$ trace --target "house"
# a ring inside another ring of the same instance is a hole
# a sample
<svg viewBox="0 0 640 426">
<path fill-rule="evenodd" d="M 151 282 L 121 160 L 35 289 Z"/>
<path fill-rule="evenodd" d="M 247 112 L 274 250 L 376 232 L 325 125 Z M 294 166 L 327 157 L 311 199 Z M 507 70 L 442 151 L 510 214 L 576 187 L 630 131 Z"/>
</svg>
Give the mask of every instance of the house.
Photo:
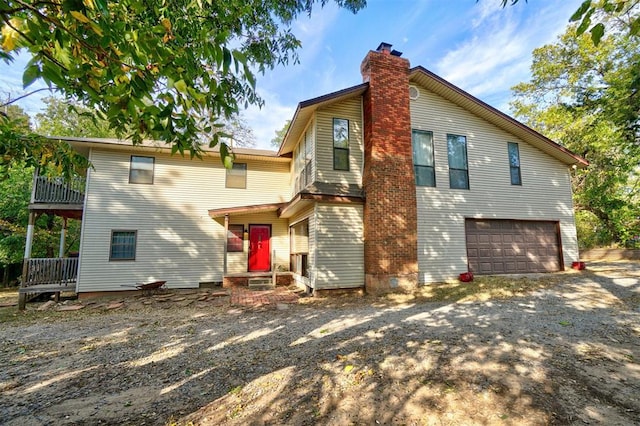
<svg viewBox="0 0 640 426">
<path fill-rule="evenodd" d="M 87 172 L 85 195 L 72 211 L 68 205 L 34 201 L 30 208 L 65 213 L 69 217 L 82 216 L 82 238 L 74 276 L 56 285 L 72 285 L 80 295 L 123 290 L 137 282 L 165 280 L 171 288 L 194 288 L 211 282 L 240 281 L 288 270 L 292 280 L 312 291 L 360 288 L 376 292 L 449 280 L 466 271 L 482 274 L 560 271 L 579 259 L 570 181 L 573 168 L 587 166 L 587 161 L 424 68 L 413 66 L 388 44 L 382 43 L 376 51 L 370 51 L 362 62 L 363 83 L 300 103 L 278 152 L 237 148 L 233 169 L 224 169 L 216 151 L 208 151 L 202 160 L 171 155 L 168 148 L 148 143 L 137 146 L 114 140 L 68 138 L 64 139 L 91 160 L 94 167 Z"/>
</svg>

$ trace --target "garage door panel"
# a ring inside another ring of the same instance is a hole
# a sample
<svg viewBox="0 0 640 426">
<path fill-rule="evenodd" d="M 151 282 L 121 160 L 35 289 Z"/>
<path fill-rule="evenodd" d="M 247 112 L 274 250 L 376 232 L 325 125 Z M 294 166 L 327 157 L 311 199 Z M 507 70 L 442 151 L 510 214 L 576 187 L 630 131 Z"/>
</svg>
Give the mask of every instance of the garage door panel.
<svg viewBox="0 0 640 426">
<path fill-rule="evenodd" d="M 558 271 L 561 265 L 557 222 L 502 220 L 482 220 L 468 219 L 465 223 L 467 238 L 467 251 L 469 267 L 472 272 L 479 274 L 514 273 Z"/>
</svg>

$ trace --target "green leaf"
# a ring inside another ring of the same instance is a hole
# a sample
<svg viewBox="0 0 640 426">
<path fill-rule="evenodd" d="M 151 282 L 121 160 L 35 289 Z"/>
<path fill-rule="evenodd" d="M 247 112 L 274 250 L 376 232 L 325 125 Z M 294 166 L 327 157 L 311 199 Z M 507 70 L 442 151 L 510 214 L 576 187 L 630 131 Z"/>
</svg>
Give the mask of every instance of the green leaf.
<svg viewBox="0 0 640 426">
<path fill-rule="evenodd" d="M 25 89 L 33 83 L 36 79 L 40 77 L 40 70 L 37 64 L 31 62 L 26 68 L 23 74 L 23 87 Z"/>
<path fill-rule="evenodd" d="M 629 31 L 630 35 L 636 36 L 640 35 L 640 16 L 639 16 L 631 23 Z"/>
<path fill-rule="evenodd" d="M 225 168 L 230 169 L 233 167 L 233 163 L 235 159 L 235 155 L 233 153 L 225 143 L 220 143 L 220 153 L 222 162 Z"/>
<path fill-rule="evenodd" d="M 585 0 L 570 18 L 570 22 L 574 22 L 579 20 L 587 11 L 591 6 L 591 0 Z"/>
<path fill-rule="evenodd" d="M 175 81 L 174 86 L 178 92 L 185 94 L 187 91 L 187 86 L 184 80 L 180 80 L 176 82 Z"/>
<path fill-rule="evenodd" d="M 584 17 L 580 24 L 576 30 L 577 37 L 581 35 L 587 30 L 591 23 L 591 16 L 593 12 L 592 8 Z"/>
<path fill-rule="evenodd" d="M 592 27 L 590 31 L 592 40 L 595 46 L 598 46 L 602 37 L 604 34 L 605 26 L 601 23 L 599 23 Z"/>
<path fill-rule="evenodd" d="M 224 48 L 223 49 L 223 69 L 225 72 L 228 71 L 232 58 L 231 52 L 226 47 Z"/>
<path fill-rule="evenodd" d="M 77 20 L 83 23 L 89 23 L 90 21 L 82 12 L 76 11 L 70 11 L 70 14 Z"/>
</svg>

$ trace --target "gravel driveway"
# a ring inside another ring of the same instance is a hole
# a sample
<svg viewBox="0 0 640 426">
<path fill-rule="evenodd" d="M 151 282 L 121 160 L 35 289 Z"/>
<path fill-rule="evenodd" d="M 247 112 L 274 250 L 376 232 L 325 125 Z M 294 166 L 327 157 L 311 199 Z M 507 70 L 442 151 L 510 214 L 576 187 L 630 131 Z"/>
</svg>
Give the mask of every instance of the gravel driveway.
<svg viewBox="0 0 640 426">
<path fill-rule="evenodd" d="M 368 424 L 594 424 L 625 425 L 640 424 L 640 263 L 636 262 L 592 263 L 586 272 L 560 275 L 559 284 L 512 299 L 477 302 L 394 302 L 386 298 L 338 298 L 260 309 L 166 305 L 161 308 L 141 304 L 101 313 L 86 310 L 38 320 L 0 324 L 0 423 L 9 425 L 94 424 L 176 425 L 181 424 Z"/>
</svg>

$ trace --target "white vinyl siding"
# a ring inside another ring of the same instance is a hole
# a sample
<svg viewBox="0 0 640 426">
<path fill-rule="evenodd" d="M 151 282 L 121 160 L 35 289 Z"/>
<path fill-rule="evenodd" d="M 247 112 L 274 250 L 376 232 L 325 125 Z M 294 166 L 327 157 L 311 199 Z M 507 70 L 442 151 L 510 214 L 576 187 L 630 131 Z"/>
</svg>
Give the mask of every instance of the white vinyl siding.
<svg viewBox="0 0 640 426">
<path fill-rule="evenodd" d="M 363 139 L 361 97 L 357 97 L 319 109 L 316 113 L 316 178 L 318 182 L 348 184 L 362 184 L 363 151 L 364 147 Z M 334 170 L 334 159 L 333 122 L 334 118 L 349 120 L 349 170 Z"/>
<path fill-rule="evenodd" d="M 288 220 L 278 218 L 275 211 L 269 212 L 245 215 L 230 215 L 229 224 L 240 224 L 244 225 L 244 229 L 248 230 L 250 224 L 271 225 L 271 236 L 270 249 L 273 263 L 273 253 L 275 249 L 275 262 L 276 266 L 281 265 L 288 268 L 289 256 Z M 248 237 L 243 240 L 243 252 L 227 252 L 228 257 L 227 264 L 229 274 L 247 272 L 248 268 L 248 255 L 249 243 Z M 223 225 L 223 219 L 220 219 Z"/>
<path fill-rule="evenodd" d="M 578 258 L 578 250 L 574 219 L 570 179 L 570 167 L 506 132 L 437 95 L 420 88 L 420 98 L 411 102 L 411 128 L 433 132 L 437 188 L 417 187 L 418 227 L 418 260 L 420 273 L 419 282 L 437 282 L 454 278 L 467 270 L 467 260 L 465 234 L 465 218 L 484 218 L 538 220 L 556 220 L 560 222 L 561 236 L 565 268 Z M 470 191 L 449 190 L 449 171 L 447 161 L 447 134 L 465 135 L 467 139 L 468 171 Z M 507 142 L 515 142 L 519 144 L 522 186 L 511 186 Z"/>
<path fill-rule="evenodd" d="M 351 288 L 364 286 L 364 256 L 363 233 L 363 206 L 358 204 L 316 204 L 316 211 L 317 226 L 316 233 L 316 242 L 317 246 L 316 261 L 315 289 Z"/>
<path fill-rule="evenodd" d="M 154 185 L 128 185 L 131 150 L 98 150 L 94 148 L 89 155 L 94 167 L 89 172 L 81 242 L 78 292 L 125 290 L 137 282 L 165 280 L 170 288 L 193 288 L 205 281 L 221 281 L 223 271 L 224 221 L 210 219 L 208 209 L 237 206 L 284 202 L 290 199 L 289 162 L 240 160 L 248 164 L 247 190 L 225 189 L 225 171 L 218 157 L 207 156 L 202 160 L 155 152 Z M 127 262 L 108 262 L 111 230 L 137 230 L 136 260 Z M 274 225 L 272 233 L 276 230 L 286 235 L 286 224 Z M 288 256 L 288 242 L 279 244 L 284 257 Z"/>
</svg>

